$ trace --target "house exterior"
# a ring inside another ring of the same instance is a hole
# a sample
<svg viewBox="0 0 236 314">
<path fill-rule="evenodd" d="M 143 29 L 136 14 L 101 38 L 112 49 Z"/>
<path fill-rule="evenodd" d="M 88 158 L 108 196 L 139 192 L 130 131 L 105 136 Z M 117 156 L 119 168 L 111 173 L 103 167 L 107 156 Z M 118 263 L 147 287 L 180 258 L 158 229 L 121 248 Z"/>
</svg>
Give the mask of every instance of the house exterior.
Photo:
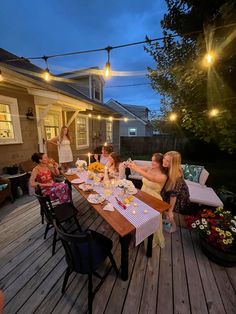
<svg viewBox="0 0 236 314">
<path fill-rule="evenodd" d="M 122 120 L 120 123 L 120 136 L 128 136 L 132 137 L 137 136 L 152 136 L 152 127 L 148 119 L 149 108 L 148 110 L 148 108 L 144 106 L 132 105 L 122 104 L 114 99 L 110 99 L 106 104 L 110 109 L 115 110 L 127 119 L 126 121 Z"/>
<path fill-rule="evenodd" d="M 47 82 L 42 77 L 43 70 L 29 62 L 27 59 L 20 58 L 3 49 L 0 49 L 0 165 L 0 173 L 4 167 L 13 165 L 29 159 L 34 152 L 47 152 L 49 156 L 58 160 L 57 147 L 46 143 L 46 140 L 50 139 L 59 134 L 60 130 L 63 125 L 68 125 L 72 139 L 72 148 L 74 160 L 78 157 L 86 159 L 88 152 L 93 152 L 96 147 L 100 146 L 109 139 L 113 144 L 114 150 L 119 151 L 119 114 L 103 104 L 103 88 L 104 82 L 102 77 L 93 72 L 82 74 L 82 71 L 76 71 L 72 73 L 64 73 Z"/>
</svg>

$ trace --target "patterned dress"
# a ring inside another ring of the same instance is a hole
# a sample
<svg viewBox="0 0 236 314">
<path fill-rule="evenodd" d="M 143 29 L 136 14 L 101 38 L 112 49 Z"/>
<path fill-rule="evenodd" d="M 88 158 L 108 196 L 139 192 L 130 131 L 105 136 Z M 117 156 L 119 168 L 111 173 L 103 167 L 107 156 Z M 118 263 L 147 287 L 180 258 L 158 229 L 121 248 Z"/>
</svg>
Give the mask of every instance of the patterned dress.
<svg viewBox="0 0 236 314">
<path fill-rule="evenodd" d="M 174 211 L 183 214 L 187 214 L 189 209 L 190 201 L 190 199 L 188 187 L 183 178 L 181 177 L 179 178 L 178 178 L 175 186 L 173 190 L 171 191 L 165 191 L 165 186 L 161 194 L 161 195 L 164 201 L 166 201 L 168 204 L 170 201 L 170 197 L 176 197 L 176 202 L 174 207 Z"/>
<path fill-rule="evenodd" d="M 43 195 L 45 196 L 49 196 L 52 201 L 59 200 L 60 203 L 64 203 L 70 201 L 70 191 L 68 185 L 64 183 L 57 183 L 53 181 L 51 171 L 48 169 L 42 170 L 40 169 L 37 174 L 36 181 L 40 183 L 52 183 L 52 186 L 48 187 L 44 187 L 42 190 Z"/>
</svg>

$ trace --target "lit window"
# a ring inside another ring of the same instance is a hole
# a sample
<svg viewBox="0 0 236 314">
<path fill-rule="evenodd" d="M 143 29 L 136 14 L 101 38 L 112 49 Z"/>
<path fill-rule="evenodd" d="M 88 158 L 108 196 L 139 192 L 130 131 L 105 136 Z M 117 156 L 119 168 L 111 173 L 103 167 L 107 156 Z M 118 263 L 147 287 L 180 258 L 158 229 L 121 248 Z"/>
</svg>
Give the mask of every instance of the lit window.
<svg viewBox="0 0 236 314">
<path fill-rule="evenodd" d="M 77 149 L 78 149 L 90 146 L 89 145 L 88 138 L 88 118 L 83 116 L 78 115 L 80 116 L 77 117 L 76 130 L 76 143 Z"/>
<path fill-rule="evenodd" d="M 17 99 L 0 95 L 0 144 L 11 144 L 22 143 L 22 138 L 21 134 L 20 121 L 17 102 Z"/>
<path fill-rule="evenodd" d="M 128 131 L 128 136 L 137 136 L 137 128 L 129 128 Z"/>
<path fill-rule="evenodd" d="M 109 121 L 109 123 L 107 120 L 106 125 L 106 141 L 112 143 L 113 135 L 113 123 Z"/>
</svg>

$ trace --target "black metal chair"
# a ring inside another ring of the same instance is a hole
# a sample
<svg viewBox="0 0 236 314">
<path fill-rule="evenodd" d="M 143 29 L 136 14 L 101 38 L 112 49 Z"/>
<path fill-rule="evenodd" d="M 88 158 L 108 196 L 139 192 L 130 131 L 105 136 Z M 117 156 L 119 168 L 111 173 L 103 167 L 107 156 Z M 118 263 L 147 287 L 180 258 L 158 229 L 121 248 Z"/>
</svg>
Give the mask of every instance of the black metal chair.
<svg viewBox="0 0 236 314">
<path fill-rule="evenodd" d="M 41 215 L 45 216 L 46 222 L 47 223 L 44 234 L 44 239 L 46 239 L 47 234 L 49 230 L 53 227 L 53 219 L 55 219 L 57 223 L 64 232 L 66 232 L 73 233 L 77 231 L 81 232 L 82 231 L 78 220 L 76 216 L 77 216 L 78 212 L 72 202 L 69 202 L 61 204 L 53 204 L 48 196 L 44 196 L 42 195 L 36 194 L 36 196 L 39 202 L 40 206 Z M 54 230 L 52 250 L 52 253 L 54 256 L 57 239 L 57 234 L 55 228 Z M 71 224 L 65 228 L 65 222 L 70 222 L 68 221 L 73 220 L 76 226 L 76 230 L 74 227 L 70 232 L 68 231 L 71 227 Z"/>
<path fill-rule="evenodd" d="M 74 271 L 81 274 L 88 274 L 88 305 L 89 313 L 92 313 L 92 307 L 93 299 L 96 293 L 113 267 L 118 275 L 118 269 L 112 254 L 111 251 L 113 245 L 112 240 L 101 234 L 92 230 L 87 230 L 79 234 L 73 235 L 64 233 L 56 223 L 54 220 L 54 226 L 57 233 L 62 242 L 63 246 L 65 250 L 66 261 L 68 266 L 66 270 L 62 288 L 62 293 L 66 292 L 65 291 L 68 279 L 71 273 Z M 97 270 L 105 260 L 108 256 L 112 265 L 109 268 L 103 276 L 97 273 Z M 94 275 L 100 279 L 100 281 L 93 291 L 92 275 Z"/>
</svg>

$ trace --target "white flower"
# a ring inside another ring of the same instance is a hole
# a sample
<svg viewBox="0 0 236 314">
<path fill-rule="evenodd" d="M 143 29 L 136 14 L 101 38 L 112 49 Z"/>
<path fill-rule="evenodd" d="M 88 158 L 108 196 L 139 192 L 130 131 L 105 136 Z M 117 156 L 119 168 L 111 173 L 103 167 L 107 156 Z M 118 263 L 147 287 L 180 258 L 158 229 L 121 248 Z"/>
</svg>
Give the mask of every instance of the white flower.
<svg viewBox="0 0 236 314">
<path fill-rule="evenodd" d="M 198 227 L 202 230 L 205 228 L 203 227 L 205 226 L 201 225 Z"/>
<path fill-rule="evenodd" d="M 231 227 L 232 232 L 236 233 L 236 228 L 235 227 Z"/>
<path fill-rule="evenodd" d="M 207 220 L 204 218 L 202 218 L 202 223 L 203 225 L 207 225 Z"/>
<path fill-rule="evenodd" d="M 236 227 L 236 221 L 235 220 L 231 220 L 231 224 L 232 222 Z"/>
<path fill-rule="evenodd" d="M 200 220 L 196 220 L 196 224 L 199 225 L 200 225 Z"/>
<path fill-rule="evenodd" d="M 207 235 L 210 235 L 211 233 L 212 232 L 208 230 L 207 233 Z"/>
<path fill-rule="evenodd" d="M 236 216 L 233 216 L 234 220 L 236 220 Z"/>
<path fill-rule="evenodd" d="M 134 186 L 132 182 L 132 181 L 124 179 L 122 180 L 118 180 L 116 184 L 118 188 L 119 187 L 125 189 L 129 190 L 127 191 L 132 191 L 134 190 Z"/>
<path fill-rule="evenodd" d="M 191 224 L 192 228 L 196 228 L 196 223 L 193 223 Z"/>
<path fill-rule="evenodd" d="M 82 168 L 86 168 L 87 164 L 88 163 L 84 160 L 81 160 L 77 159 L 76 163 L 75 163 L 77 167 Z"/>
</svg>

